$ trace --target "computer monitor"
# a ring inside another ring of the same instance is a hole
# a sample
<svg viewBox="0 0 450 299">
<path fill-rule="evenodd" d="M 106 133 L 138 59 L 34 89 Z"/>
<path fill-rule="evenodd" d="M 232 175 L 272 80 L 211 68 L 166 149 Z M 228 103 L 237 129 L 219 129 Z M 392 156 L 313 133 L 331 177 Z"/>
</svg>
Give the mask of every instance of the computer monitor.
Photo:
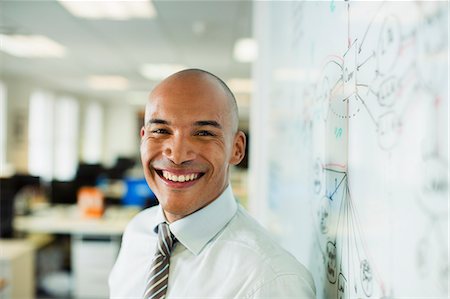
<svg viewBox="0 0 450 299">
<path fill-rule="evenodd" d="M 53 180 L 50 186 L 51 190 L 50 191 L 50 199 L 52 204 L 75 204 L 77 201 L 77 188 L 74 181 L 61 181 Z"/>
</svg>

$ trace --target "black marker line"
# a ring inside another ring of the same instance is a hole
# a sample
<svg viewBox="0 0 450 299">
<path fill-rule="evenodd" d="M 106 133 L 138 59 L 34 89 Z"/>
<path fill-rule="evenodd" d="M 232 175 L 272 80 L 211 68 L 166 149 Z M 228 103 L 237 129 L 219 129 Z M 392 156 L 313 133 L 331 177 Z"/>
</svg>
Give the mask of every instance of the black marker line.
<svg viewBox="0 0 450 299">
<path fill-rule="evenodd" d="M 341 199 L 339 211 L 337 224 L 336 227 L 336 231 L 338 231 L 339 226 L 342 213 L 343 213 L 343 206 L 345 202 L 345 195 L 343 191 L 342 193 L 342 197 Z M 337 233 L 335 236 L 335 243 L 337 240 Z"/>
<path fill-rule="evenodd" d="M 371 59 L 374 57 L 375 57 L 375 52 L 373 51 L 371 55 L 362 62 L 361 64 L 356 67 L 357 71 L 359 71 L 359 68 L 369 61 Z"/>
<path fill-rule="evenodd" d="M 349 47 L 348 48 L 343 55 L 344 58 L 348 53 L 350 49 L 351 49 L 358 39 L 357 38 L 351 43 L 349 43 Z"/>
<path fill-rule="evenodd" d="M 342 71 L 343 70 L 343 66 L 337 61 L 333 60 L 328 61 L 331 62 L 339 66 L 340 70 Z"/>
<path fill-rule="evenodd" d="M 332 194 L 331 194 L 329 198 L 332 199 L 332 198 L 339 188 L 340 186 L 347 176 L 347 174 L 345 174 L 337 186 Z"/>
<path fill-rule="evenodd" d="M 368 84 L 358 83 L 357 82 L 356 86 L 360 86 L 369 88 L 370 91 L 369 85 Z"/>
<path fill-rule="evenodd" d="M 368 113 L 375 125 L 378 130 L 379 126 L 375 119 L 370 110 L 367 106 L 365 102 L 362 98 L 357 92 L 356 95 L 362 103 L 366 109 Z"/>
</svg>

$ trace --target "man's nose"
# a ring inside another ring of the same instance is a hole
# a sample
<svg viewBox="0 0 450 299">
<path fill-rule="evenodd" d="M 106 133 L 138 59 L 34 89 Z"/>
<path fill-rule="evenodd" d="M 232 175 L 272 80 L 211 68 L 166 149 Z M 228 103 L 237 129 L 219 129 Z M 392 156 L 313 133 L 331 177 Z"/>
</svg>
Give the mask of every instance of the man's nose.
<svg viewBox="0 0 450 299">
<path fill-rule="evenodd" d="M 175 164 L 180 165 L 185 162 L 190 161 L 195 159 L 195 153 L 193 145 L 189 139 L 185 137 L 181 134 L 175 134 L 166 142 L 163 154 Z"/>
</svg>

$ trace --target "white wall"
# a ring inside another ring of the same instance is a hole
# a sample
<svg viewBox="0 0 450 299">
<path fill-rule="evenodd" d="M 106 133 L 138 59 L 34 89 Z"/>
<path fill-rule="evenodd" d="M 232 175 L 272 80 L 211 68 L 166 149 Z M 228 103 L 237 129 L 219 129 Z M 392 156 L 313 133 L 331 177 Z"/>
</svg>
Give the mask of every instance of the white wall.
<svg viewBox="0 0 450 299">
<path fill-rule="evenodd" d="M 110 104 L 105 107 L 105 117 L 104 162 L 108 165 L 113 165 L 117 157 L 121 156 L 130 157 L 137 157 L 139 154 L 139 134 L 140 126 L 138 123 L 138 111 L 140 107 L 137 108 L 129 105 L 119 103 L 121 104 Z"/>
<path fill-rule="evenodd" d="M 7 108 L 6 114 L 7 120 L 7 134 L 6 163 L 12 166 L 13 171 L 23 173 L 28 173 L 28 130 L 29 108 L 29 99 L 32 92 L 39 89 L 53 93 L 56 97 L 61 96 L 73 96 L 79 103 L 79 136 L 78 149 L 80 161 L 83 147 L 84 131 L 84 119 L 86 106 L 91 102 L 98 102 L 101 106 L 103 110 L 103 118 L 102 151 L 101 162 L 107 165 L 113 165 L 118 156 L 133 157 L 138 157 L 139 153 L 139 134 L 140 124 L 138 124 L 138 116 L 139 110 L 143 110 L 144 106 L 131 106 L 126 103 L 119 103 L 113 100 L 109 101 L 96 99 L 93 97 L 62 92 L 56 88 L 33 79 L 16 77 L 8 77 L 2 76 L 0 80 L 4 82 L 7 90 L 6 104 Z"/>
<path fill-rule="evenodd" d="M 2 78 L 2 80 L 5 84 L 7 91 L 7 138 L 6 159 L 7 163 L 12 165 L 16 172 L 27 172 L 28 162 L 28 118 L 29 98 L 34 86 L 32 83 L 24 81 L 19 81 L 13 78 Z"/>
</svg>

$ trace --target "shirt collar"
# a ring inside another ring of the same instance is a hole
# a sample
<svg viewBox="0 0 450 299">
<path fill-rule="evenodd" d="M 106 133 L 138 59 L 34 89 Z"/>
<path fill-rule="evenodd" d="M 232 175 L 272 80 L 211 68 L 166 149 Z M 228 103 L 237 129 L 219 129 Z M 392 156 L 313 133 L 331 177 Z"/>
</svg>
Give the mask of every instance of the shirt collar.
<svg viewBox="0 0 450 299">
<path fill-rule="evenodd" d="M 170 229 L 174 236 L 190 251 L 195 255 L 198 255 L 205 246 L 231 219 L 235 214 L 237 210 L 237 204 L 233 195 L 231 186 L 229 185 L 219 197 L 203 208 L 181 219 L 169 224 Z M 154 223 L 154 231 L 159 223 L 167 221 L 160 206 L 156 218 L 156 223 Z"/>
</svg>

